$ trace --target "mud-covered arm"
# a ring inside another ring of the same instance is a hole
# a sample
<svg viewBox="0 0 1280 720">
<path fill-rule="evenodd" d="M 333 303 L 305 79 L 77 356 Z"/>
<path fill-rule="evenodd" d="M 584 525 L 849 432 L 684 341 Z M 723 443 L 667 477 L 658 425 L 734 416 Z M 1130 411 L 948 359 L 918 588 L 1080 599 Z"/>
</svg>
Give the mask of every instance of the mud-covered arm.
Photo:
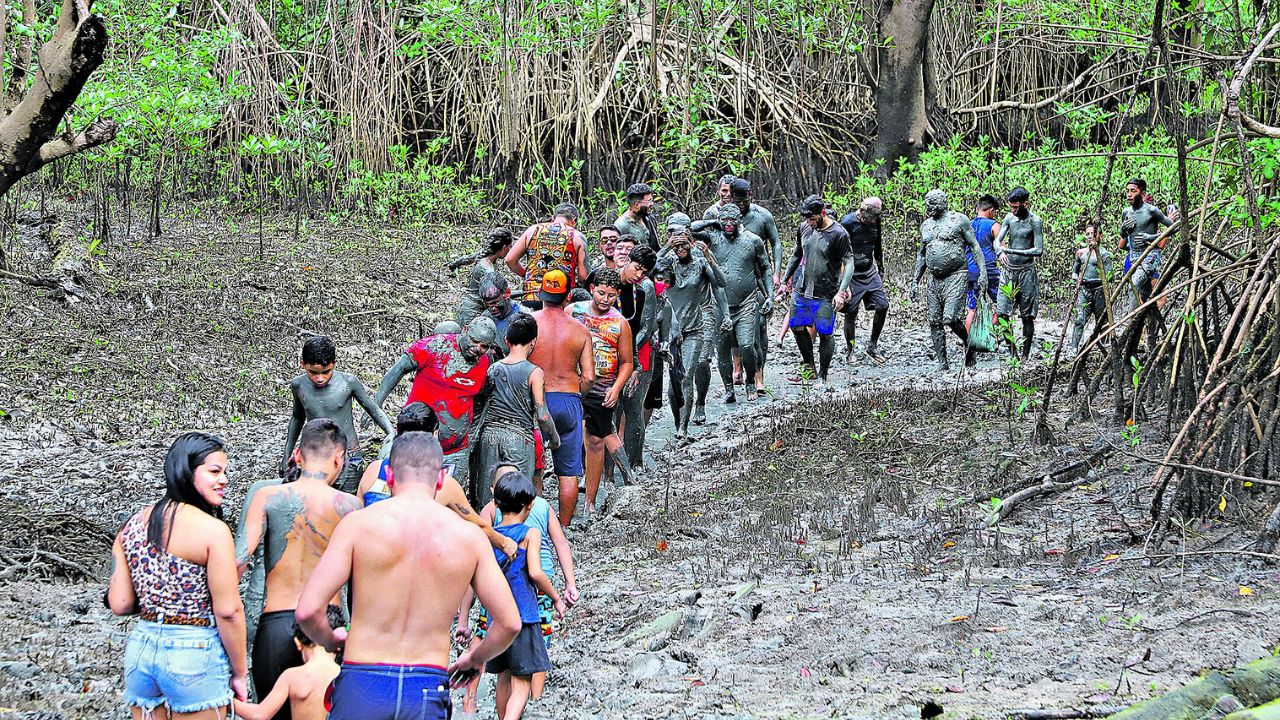
<svg viewBox="0 0 1280 720">
<path fill-rule="evenodd" d="M 690 235 L 695 239 L 709 242 L 713 238 L 708 231 L 712 229 L 718 229 L 721 227 L 719 219 L 703 219 L 705 220 L 693 221 L 689 227 Z"/>
<path fill-rule="evenodd" d="M 1031 248 L 1020 249 L 1009 247 L 1003 251 L 1009 254 L 1025 257 L 1041 257 L 1044 247 L 1043 229 L 1042 222 L 1038 219 L 1033 219 L 1031 224 L 1033 235 L 1033 244 Z"/>
<path fill-rule="evenodd" d="M 416 371 L 417 365 L 413 358 L 407 353 L 403 353 L 397 361 L 383 376 L 374 399 L 375 406 L 381 407 L 387 398 L 405 376 Z"/>
<path fill-rule="evenodd" d="M 923 227 L 922 234 L 913 274 L 913 284 L 918 284 L 923 277 L 926 266 L 925 261 L 925 256 L 928 243 L 923 234 Z"/>
<path fill-rule="evenodd" d="M 254 489 L 245 501 L 236 533 L 234 546 L 238 576 L 242 577 L 257 554 L 264 533 L 266 521 L 264 497 Z"/>
<path fill-rule="evenodd" d="M 704 271 L 707 277 L 712 280 L 712 295 L 715 306 L 717 318 L 717 324 L 722 324 L 728 317 L 728 305 L 723 286 L 714 283 L 710 262 Z"/>
<path fill-rule="evenodd" d="M 796 243 L 791 260 L 783 278 L 783 283 L 790 283 L 795 273 L 798 269 L 802 258 L 802 241 L 798 232 Z"/>
<path fill-rule="evenodd" d="M 762 237 L 770 253 L 772 270 L 774 275 L 781 273 L 783 258 L 783 248 L 775 220 L 771 213 L 766 213 L 765 218 Z"/>
<path fill-rule="evenodd" d="M 291 417 L 287 428 L 285 444 L 279 466 L 279 472 L 281 476 L 285 474 L 289 460 L 298 439 L 301 428 L 306 421 L 306 413 L 296 388 L 291 383 L 290 388 L 293 403 Z"/>
<path fill-rule="evenodd" d="M 535 420 L 543 437 L 544 444 L 548 449 L 555 450 L 560 446 L 560 438 L 553 419 L 545 403 L 544 380 L 545 382 L 544 371 L 536 366 L 529 376 L 529 381 L 534 403 Z"/>
<path fill-rule="evenodd" d="M 636 287 L 643 293 L 644 299 L 639 328 L 634 344 L 637 349 L 650 342 L 655 326 L 658 312 L 656 288 L 651 281 L 645 280 Z"/>
<path fill-rule="evenodd" d="M 756 246 L 755 261 L 760 270 L 761 282 L 761 288 L 763 291 L 764 302 L 771 307 L 774 287 L 772 268 L 768 250 L 762 238 Z"/>
<path fill-rule="evenodd" d="M 360 379 L 352 375 L 352 384 L 353 396 L 357 402 L 383 432 L 385 436 L 394 436 L 394 428 L 390 420 L 380 406 L 370 395 Z"/>
<path fill-rule="evenodd" d="M 1090 251 L 1087 247 L 1076 251 L 1073 264 L 1072 273 L 1072 279 L 1078 282 L 1082 274 Z"/>
<path fill-rule="evenodd" d="M 883 246 L 882 229 L 880 225 L 876 225 L 876 229 L 873 252 L 874 260 L 878 271 L 883 277 L 885 270 L 883 251 Z"/>
</svg>

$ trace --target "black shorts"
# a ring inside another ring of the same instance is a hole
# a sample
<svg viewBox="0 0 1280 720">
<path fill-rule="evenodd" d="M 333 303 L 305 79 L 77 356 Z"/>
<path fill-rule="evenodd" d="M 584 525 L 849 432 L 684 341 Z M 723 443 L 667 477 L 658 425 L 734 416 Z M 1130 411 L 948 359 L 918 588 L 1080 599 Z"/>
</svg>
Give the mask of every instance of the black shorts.
<svg viewBox="0 0 1280 720">
<path fill-rule="evenodd" d="M 651 356 L 651 364 L 652 374 L 643 407 L 648 410 L 660 409 L 663 404 L 663 391 L 665 370 L 664 365 L 664 357 L 655 349 Z"/>
<path fill-rule="evenodd" d="M 252 671 L 256 693 L 260 699 L 267 696 L 285 670 L 304 664 L 301 655 L 293 641 L 295 614 L 293 610 L 262 612 L 257 629 L 253 651 Z M 286 706 L 274 716 L 287 720 L 292 716 Z"/>
<path fill-rule="evenodd" d="M 551 666 L 543 636 L 541 623 L 527 623 L 522 625 L 521 630 L 508 648 L 503 653 L 486 663 L 486 672 L 493 674 L 508 672 L 516 676 L 527 677 L 539 672 L 550 672 Z"/>
<path fill-rule="evenodd" d="M 603 438 L 616 433 L 615 416 L 615 408 L 607 408 L 603 406 L 603 396 L 590 394 L 582 397 L 583 414 L 587 434 L 593 437 Z"/>
</svg>

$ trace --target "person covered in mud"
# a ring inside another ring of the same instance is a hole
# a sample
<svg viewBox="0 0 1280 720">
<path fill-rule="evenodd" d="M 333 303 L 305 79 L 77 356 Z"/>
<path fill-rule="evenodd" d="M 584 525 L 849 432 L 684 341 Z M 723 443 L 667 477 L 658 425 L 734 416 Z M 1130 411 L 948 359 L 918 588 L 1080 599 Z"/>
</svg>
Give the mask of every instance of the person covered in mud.
<svg viewBox="0 0 1280 720">
<path fill-rule="evenodd" d="M 883 365 L 886 360 L 877 348 L 889 307 L 889 300 L 883 286 L 882 275 L 884 266 L 881 227 L 883 204 L 879 197 L 868 197 L 863 200 L 858 209 L 845 215 L 840 222 L 848 235 L 852 256 L 852 274 L 845 290 L 838 295 L 834 307 L 845 312 L 844 336 L 846 345 L 846 361 L 851 363 L 854 357 L 857 316 L 860 304 L 874 313 L 866 354 L 876 365 Z"/>
<path fill-rule="evenodd" d="M 559 514 L 566 527 L 570 525 L 577 505 L 579 487 L 578 480 L 584 473 L 583 409 L 582 396 L 595 382 L 595 367 L 592 338 L 586 327 L 572 318 L 564 309 L 569 291 L 567 278 L 558 270 L 545 274 L 539 296 L 544 308 L 533 313 L 538 329 L 539 342 L 534 345 L 529 360 L 543 371 L 546 403 L 561 444 L 552 451 L 554 470 L 558 478 Z"/>
<path fill-rule="evenodd" d="M 346 517 L 338 526 L 297 601 L 296 620 L 310 638 L 329 651 L 344 650 L 342 666 L 332 688 L 330 720 L 368 720 L 376 718 L 408 717 L 446 720 L 451 714 L 450 685 L 461 685 L 508 646 L 521 628 L 520 615 L 489 544 L 480 531 L 434 499 L 446 476 L 440 443 L 429 433 L 410 432 L 397 438 L 391 453 L 392 497 Z M 472 588 L 491 616 L 488 636 L 449 664 L 452 624 L 467 589 Z M 350 630 L 329 628 L 327 604 L 344 584 L 351 584 L 352 612 Z"/>
<path fill-rule="evenodd" d="M 237 532 L 236 549 L 238 570 L 242 577 L 261 544 L 265 563 L 265 604 L 256 626 L 252 666 L 255 690 L 259 698 L 268 696 L 283 671 L 302 664 L 302 658 L 292 640 L 294 613 L 301 588 L 324 550 L 334 528 L 345 515 L 361 507 L 356 497 L 332 487 L 345 465 L 346 440 L 341 427 L 327 418 L 318 418 L 304 424 L 294 456 L 300 471 L 297 480 L 255 492 Z M 331 605 L 341 606 L 340 597 L 331 598 Z M 289 718 L 288 709 L 280 711 L 277 717 Z"/>
<path fill-rule="evenodd" d="M 1072 277 L 1079 287 L 1073 330 L 1072 348 L 1079 351 L 1085 325 L 1091 315 L 1095 322 L 1094 336 L 1104 327 L 1107 308 L 1104 286 L 1105 280 L 1111 277 L 1111 252 L 1100 246 L 1100 237 L 1097 225 L 1092 220 L 1086 224 L 1084 231 L 1086 247 L 1077 249 L 1072 270 Z"/>
<path fill-rule="evenodd" d="M 478 294 L 480 301 L 480 310 L 476 314 L 467 316 L 461 304 L 456 315 L 459 323 L 465 326 L 481 313 L 487 313 L 494 323 L 499 337 L 504 337 L 509 324 L 517 317 L 529 315 L 532 311 L 525 306 L 512 300 L 509 285 L 506 279 L 500 272 L 490 272 L 482 279 L 478 288 Z M 503 343 L 498 343 L 491 349 L 495 359 L 500 359 L 507 354 L 507 346 Z"/>
<path fill-rule="evenodd" d="M 1139 299 L 1143 302 L 1150 297 L 1155 282 L 1159 277 L 1160 253 L 1168 239 L 1159 242 L 1148 253 L 1146 249 L 1160 237 L 1162 227 L 1170 227 L 1174 222 L 1157 207 L 1146 200 L 1147 183 L 1142 178 L 1133 178 L 1126 184 L 1126 198 L 1130 204 L 1122 211 L 1119 249 L 1126 252 L 1124 267 L 1126 274 L 1131 273 L 1131 283 Z"/>
<path fill-rule="evenodd" d="M 1001 292 L 997 306 L 997 317 L 1007 323 L 1015 311 L 1021 316 L 1022 341 L 1020 349 L 1010 338 L 1010 348 L 1014 355 L 1027 360 L 1034 340 L 1035 320 L 1038 313 L 1039 287 L 1037 260 L 1044 252 L 1044 235 L 1042 220 L 1030 210 L 1030 193 L 1025 188 L 1016 187 L 1007 195 L 1011 211 L 1002 221 L 1000 231 L 995 239 L 995 247 L 1000 262 L 1004 267 L 1003 279 L 1006 287 L 1012 285 L 1012 292 Z"/>
<path fill-rule="evenodd" d="M 538 339 L 538 323 L 531 315 L 522 315 L 511 322 L 504 337 L 510 350 L 506 358 L 491 365 L 488 370 L 485 389 L 481 396 L 483 407 L 483 421 L 477 449 L 477 470 L 481 478 L 490 476 L 494 467 L 500 464 L 513 465 L 527 476 L 532 476 L 536 460 L 533 427 L 539 428 L 547 448 L 553 451 L 560 445 L 559 435 L 545 402 L 544 371 L 528 359 Z M 477 505 L 483 507 L 489 503 L 491 489 L 488 483 L 477 483 L 483 487 L 477 494 Z"/>
<path fill-rule="evenodd" d="M 325 336 L 314 336 L 305 341 L 302 348 L 300 364 L 305 373 L 295 377 L 289 385 L 293 403 L 292 413 L 286 434 L 284 455 L 280 462 L 281 477 L 286 475 L 300 430 L 304 423 L 317 418 L 331 418 L 342 428 L 350 454 L 345 463 L 337 486 L 344 492 L 352 493 L 357 487 L 362 469 L 362 460 L 352 410 L 353 401 L 359 404 L 384 433 L 385 440 L 389 441 L 394 432 L 390 421 L 377 402 L 369 396 L 365 387 L 357 376 L 336 370 L 336 348 L 332 340 Z"/>
<path fill-rule="evenodd" d="M 933 189 L 925 195 L 926 218 L 920 226 L 921 238 L 911 292 L 912 301 L 917 300 L 919 284 L 927 269 L 930 274 L 927 301 L 927 313 L 937 371 L 950 370 L 944 332 L 948 327 L 959 337 L 965 350 L 964 360 L 966 367 L 975 364 L 975 353 L 968 345 L 968 332 L 964 326 L 965 304 L 965 285 L 967 277 L 966 247 L 978 257 L 982 251 L 976 240 L 970 220 L 961 213 L 948 210 L 947 196 L 941 189 Z M 978 284 L 979 293 L 985 293 L 989 284 L 984 264 L 980 269 Z"/>
<path fill-rule="evenodd" d="M 436 501 L 451 509 L 463 519 L 476 525 L 484 532 L 495 548 L 510 556 L 516 552 L 514 543 L 494 531 L 489 521 L 481 517 L 470 503 L 464 490 L 450 470 L 436 495 Z M 388 471 L 390 464 L 389 459 L 383 459 L 379 463 L 371 464 L 364 474 L 357 497 L 364 507 L 391 498 L 392 484 Z M 438 429 L 438 421 L 433 411 L 422 402 L 414 402 L 403 408 L 396 418 L 397 438 L 409 432 L 422 432 L 435 435 Z M 252 497 L 246 499 L 246 506 L 251 504 Z"/>
<path fill-rule="evenodd" d="M 523 280 L 523 291 L 520 298 L 521 302 L 534 311 L 541 308 L 541 302 L 538 298 L 544 274 L 552 270 L 558 270 L 564 274 L 572 286 L 585 281 L 588 273 L 586 256 L 587 252 L 585 237 L 576 227 L 579 215 L 578 208 L 569 202 L 556 207 L 550 222 L 535 224 L 526 229 L 511 247 L 505 257 L 505 263 L 510 270 Z"/>
<path fill-rule="evenodd" d="M 481 315 L 473 320 L 458 334 L 436 334 L 416 341 L 407 348 L 384 376 L 374 400 L 379 407 L 406 375 L 414 374 L 413 382 L 406 403 L 423 402 L 435 412 L 440 422 L 440 442 L 457 478 L 474 498 L 475 490 L 470 481 L 470 461 L 471 435 L 475 418 L 475 397 L 483 389 L 487 372 L 491 362 L 489 351 L 500 343 L 494 322 L 488 315 Z"/>
<path fill-rule="evenodd" d="M 790 284 L 802 261 L 804 266 L 800 287 L 795 288 L 790 324 L 804 363 L 817 379 L 816 385 L 820 388 L 827 386 L 830 363 L 834 353 L 835 300 L 848 286 L 854 267 L 848 233 L 828 212 L 825 201 L 819 196 L 813 194 L 802 201 L 799 210 L 802 220 L 794 253 L 783 280 Z M 813 340 L 809 328 L 817 330 L 819 345 L 818 366 L 814 363 Z"/>
<path fill-rule="evenodd" d="M 731 203 L 731 184 L 737 178 L 731 174 L 726 174 L 721 177 L 717 184 L 717 198 L 715 202 L 704 210 L 702 219 L 707 220 L 714 219 L 718 214 L 720 209 L 725 205 Z"/>
<path fill-rule="evenodd" d="M 511 231 L 503 226 L 489 231 L 484 242 L 476 252 L 456 259 L 446 266 L 452 272 L 466 266 L 471 265 L 464 287 L 464 296 L 456 311 L 459 323 L 464 324 L 484 310 L 479 294 L 480 282 L 489 272 L 501 271 L 503 265 L 502 261 L 514 241 Z"/>
<path fill-rule="evenodd" d="M 645 183 L 636 183 L 626 189 L 625 196 L 628 207 L 613 224 L 620 234 L 629 234 L 633 236 L 638 246 L 648 246 L 656 252 L 659 248 L 656 221 L 652 214 L 654 203 L 654 189 Z M 623 263 L 623 259 L 617 258 L 619 266 Z"/>
<path fill-rule="evenodd" d="M 615 426 L 614 413 L 627 383 L 634 370 L 634 344 L 627 320 L 615 306 L 622 282 L 617 271 L 600 270 L 591 289 L 592 301 L 571 304 L 566 310 L 571 317 L 586 326 L 591 335 L 595 380 L 582 398 L 585 431 L 586 499 L 583 513 L 590 518 L 594 511 L 601 477 L 606 460 L 617 467 L 623 481 L 630 483 L 630 464 Z"/>
<path fill-rule="evenodd" d="M 773 293 L 772 275 L 767 246 L 760 236 L 742 227 L 740 207 L 731 202 L 720 209 L 717 218 L 691 223 L 691 237 L 708 243 L 715 260 L 726 280 L 724 291 L 727 306 L 729 329 L 721 333 L 717 339 L 718 365 L 725 392 L 723 403 L 736 403 L 731 353 L 736 349 L 741 357 L 747 401 L 753 401 L 759 398 L 756 377 L 761 313 L 771 312 Z"/>
<path fill-rule="evenodd" d="M 995 237 L 1001 226 L 993 218 L 999 206 L 997 199 L 993 195 L 984 194 L 977 200 L 975 217 L 970 222 L 983 254 L 982 261 L 985 265 L 988 279 L 987 293 L 992 307 L 998 306 L 1000 276 L 998 259 L 994 244 Z M 968 309 L 965 321 L 966 329 L 971 328 L 977 313 L 978 304 L 977 282 L 979 273 L 977 260 L 970 249 L 965 249 L 968 268 L 966 291 L 966 304 Z"/>
<path fill-rule="evenodd" d="M 671 307 L 671 337 L 669 345 L 672 358 L 672 403 L 676 421 L 676 437 L 688 438 L 690 421 L 700 424 L 706 423 L 704 397 L 699 387 L 698 374 L 704 371 L 709 384 L 709 363 L 717 329 L 727 332 L 731 327 L 724 287 L 726 278 L 714 264 L 714 256 L 709 249 L 704 253 L 695 247 L 687 226 L 674 216 L 668 219 L 668 243 L 659 257 L 659 268 L 671 280 L 665 292 Z M 681 402 L 677 401 L 677 385 Z"/>
<path fill-rule="evenodd" d="M 248 686 L 244 611 L 237 588 L 234 547 L 231 532 L 221 518 L 229 464 L 223 441 L 204 433 L 186 433 L 175 439 L 164 459 L 165 494 L 159 501 L 135 513 L 117 534 L 112 546 L 112 565 L 105 603 L 115 615 L 139 617 L 129 634 L 124 655 L 124 700 L 134 718 L 210 712 L 223 716 L 232 700 L 247 701 Z M 173 670 L 180 667 L 194 672 L 175 678 Z"/>
</svg>

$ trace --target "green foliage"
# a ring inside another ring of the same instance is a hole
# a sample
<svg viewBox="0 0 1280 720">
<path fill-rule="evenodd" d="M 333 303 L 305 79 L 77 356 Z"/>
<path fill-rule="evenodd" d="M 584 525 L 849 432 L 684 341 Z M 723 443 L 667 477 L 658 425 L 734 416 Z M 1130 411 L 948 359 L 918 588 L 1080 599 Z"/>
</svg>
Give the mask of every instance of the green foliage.
<svg viewBox="0 0 1280 720">
<path fill-rule="evenodd" d="M 460 163 L 451 164 L 440 162 L 436 157 L 448 143 L 448 138 L 439 138 L 430 145 L 427 152 L 410 159 L 407 147 L 392 147 L 393 170 L 383 173 L 371 173 L 355 168 L 347 191 L 366 208 L 382 219 L 402 216 L 459 220 L 480 215 L 487 202 L 486 192 L 479 178 L 468 174 Z"/>
</svg>

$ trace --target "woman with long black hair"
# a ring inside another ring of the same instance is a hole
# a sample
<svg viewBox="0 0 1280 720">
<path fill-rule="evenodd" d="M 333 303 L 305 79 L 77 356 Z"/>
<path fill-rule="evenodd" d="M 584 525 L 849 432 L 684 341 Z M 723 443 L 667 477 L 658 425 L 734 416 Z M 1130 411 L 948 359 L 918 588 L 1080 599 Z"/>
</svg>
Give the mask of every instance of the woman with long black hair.
<svg viewBox="0 0 1280 720">
<path fill-rule="evenodd" d="M 125 699 L 134 720 L 177 718 L 225 718 L 232 697 L 244 701 L 248 692 L 244 613 L 238 590 L 232 534 L 222 519 L 221 506 L 227 482 L 227 457 L 222 440 L 210 434 L 191 432 L 178 437 L 169 450 L 164 461 L 165 497 L 135 514 L 120 531 L 113 545 L 113 569 L 107 594 L 108 607 L 118 615 L 140 615 L 126 646 L 124 669 Z"/>
</svg>

